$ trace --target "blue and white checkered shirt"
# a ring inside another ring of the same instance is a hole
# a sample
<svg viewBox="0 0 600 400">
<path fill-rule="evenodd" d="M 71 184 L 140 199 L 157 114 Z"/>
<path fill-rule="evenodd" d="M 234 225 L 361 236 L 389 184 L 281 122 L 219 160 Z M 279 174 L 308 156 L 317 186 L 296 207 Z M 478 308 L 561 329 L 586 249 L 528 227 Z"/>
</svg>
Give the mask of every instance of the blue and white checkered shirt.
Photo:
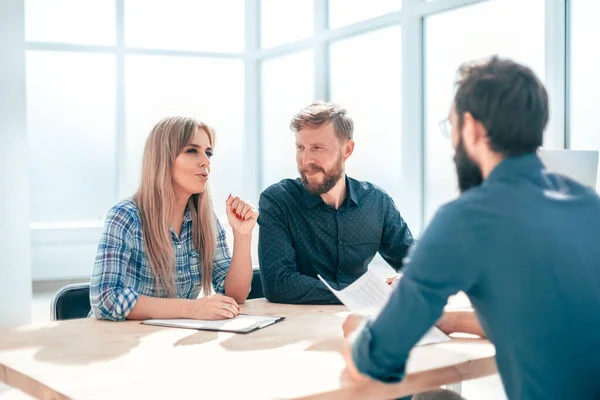
<svg viewBox="0 0 600 400">
<path fill-rule="evenodd" d="M 124 320 L 134 307 L 140 295 L 167 298 L 166 292 L 158 286 L 149 264 L 147 256 L 144 250 L 141 217 L 137 206 L 130 198 L 114 206 L 108 213 L 98 248 L 90 290 L 91 315 L 99 319 L 119 321 Z M 179 238 L 172 230 L 171 234 L 174 246 L 176 270 L 176 298 L 193 299 L 198 298 L 202 287 L 201 258 L 193 245 L 191 212 L 187 210 L 185 214 L 181 233 Z M 218 236 L 213 271 L 212 282 L 215 292 L 223 294 L 225 278 L 231 262 L 231 255 L 226 240 L 226 232 L 217 219 Z"/>
</svg>

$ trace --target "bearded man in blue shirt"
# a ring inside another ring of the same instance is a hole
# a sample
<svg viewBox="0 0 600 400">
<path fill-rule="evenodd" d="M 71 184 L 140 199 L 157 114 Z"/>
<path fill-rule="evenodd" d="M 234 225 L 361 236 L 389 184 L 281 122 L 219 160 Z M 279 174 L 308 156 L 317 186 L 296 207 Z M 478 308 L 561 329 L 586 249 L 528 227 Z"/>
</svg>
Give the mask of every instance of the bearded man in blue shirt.
<svg viewBox="0 0 600 400">
<path fill-rule="evenodd" d="M 348 342 L 346 356 L 349 372 L 357 380 L 373 379 L 385 382 L 397 382 L 403 379 L 409 351 L 440 316 L 449 296 L 461 290 L 468 295 L 484 331 L 496 348 L 497 366 L 509 399 L 600 399 L 600 359 L 596 354 L 600 346 L 600 199 L 594 190 L 564 176 L 548 172 L 536 154 L 542 142 L 549 115 L 547 90 L 530 69 L 509 60 L 493 57 L 485 62 L 467 64 L 461 67 L 452 111 L 447 125 L 450 129 L 461 196 L 441 208 L 410 253 L 402 278 L 382 312 L 373 321 L 350 315 L 344 326 Z"/>
</svg>

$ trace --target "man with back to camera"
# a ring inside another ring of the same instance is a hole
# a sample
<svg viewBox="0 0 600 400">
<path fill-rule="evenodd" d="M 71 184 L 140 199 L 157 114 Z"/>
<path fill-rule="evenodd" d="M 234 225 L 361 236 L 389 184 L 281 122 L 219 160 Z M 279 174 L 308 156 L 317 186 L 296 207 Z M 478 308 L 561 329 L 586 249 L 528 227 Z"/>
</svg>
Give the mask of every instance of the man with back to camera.
<svg viewBox="0 0 600 400">
<path fill-rule="evenodd" d="M 600 199 L 594 190 L 566 177 L 548 172 L 535 153 L 541 145 L 548 118 L 548 96 L 543 85 L 530 69 L 509 60 L 493 57 L 484 63 L 462 65 L 449 122 L 461 196 L 440 209 L 411 252 L 404 269 L 404 274 L 383 311 L 372 321 L 351 314 L 343 326 L 349 343 L 345 353 L 349 372 L 358 382 L 373 379 L 386 382 L 398 382 L 404 377 L 406 361 L 411 348 L 439 317 L 448 297 L 461 289 L 469 296 L 484 331 L 496 348 L 496 362 L 509 399 L 585 399 L 600 398 L 600 358 L 595 356 L 600 346 L 600 261 Z"/>
</svg>

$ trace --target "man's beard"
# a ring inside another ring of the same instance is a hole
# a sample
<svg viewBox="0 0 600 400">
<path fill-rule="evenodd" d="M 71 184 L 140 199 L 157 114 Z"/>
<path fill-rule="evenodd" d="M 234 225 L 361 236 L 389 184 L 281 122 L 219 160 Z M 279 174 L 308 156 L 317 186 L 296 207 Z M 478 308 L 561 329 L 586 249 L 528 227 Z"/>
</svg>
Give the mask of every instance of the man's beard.
<svg viewBox="0 0 600 400">
<path fill-rule="evenodd" d="M 312 164 L 307 166 L 299 171 L 300 173 L 302 184 L 309 193 L 313 195 L 320 195 L 329 192 L 337 183 L 342 177 L 344 173 L 342 157 L 340 156 L 330 170 L 326 171 L 322 167 Z M 324 174 L 324 180 L 320 183 L 314 182 L 310 183 L 306 174 L 308 171 L 313 172 L 320 172 Z"/>
<path fill-rule="evenodd" d="M 483 182 L 483 178 L 481 170 L 479 167 L 467 154 L 461 136 L 458 145 L 455 151 L 454 159 L 458 180 L 459 191 L 462 193 L 473 187 L 479 186 Z"/>
</svg>

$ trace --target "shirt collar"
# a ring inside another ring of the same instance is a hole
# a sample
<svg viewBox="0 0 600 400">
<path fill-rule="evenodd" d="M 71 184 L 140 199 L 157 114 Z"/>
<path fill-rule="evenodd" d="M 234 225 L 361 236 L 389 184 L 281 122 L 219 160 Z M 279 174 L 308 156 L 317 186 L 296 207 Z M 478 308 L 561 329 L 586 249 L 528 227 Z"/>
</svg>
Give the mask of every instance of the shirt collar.
<svg viewBox="0 0 600 400">
<path fill-rule="evenodd" d="M 303 201 L 307 209 L 308 208 L 312 208 L 322 203 L 324 203 L 323 202 L 322 198 L 318 195 L 314 195 L 308 192 L 302 183 L 300 178 L 298 178 L 298 180 L 300 184 L 300 189 L 301 187 Z"/>
<path fill-rule="evenodd" d="M 312 208 L 320 204 L 324 203 L 320 195 L 314 195 L 309 193 L 304 186 L 299 177 L 298 180 L 301 187 L 302 195 L 304 203 L 307 208 Z M 345 177 L 347 194 L 346 198 L 343 204 L 349 202 L 353 203 L 354 205 L 358 205 L 358 197 L 356 191 L 355 182 L 350 180 L 346 174 Z"/>
<path fill-rule="evenodd" d="M 510 157 L 503 160 L 494 168 L 485 181 L 487 183 L 502 180 L 519 175 L 529 175 L 540 171 L 545 168 L 542 162 L 536 154 L 532 153 L 530 153 L 523 155 Z"/>
<path fill-rule="evenodd" d="M 345 178 L 346 179 L 347 195 L 347 199 L 355 205 L 358 205 L 358 201 L 357 188 L 360 184 L 354 180 L 350 180 L 347 175 Z"/>
<path fill-rule="evenodd" d="M 188 223 L 192 221 L 191 210 L 188 208 L 190 207 L 186 207 L 185 214 L 184 212 L 184 217 L 183 221 L 184 223 Z"/>
</svg>

